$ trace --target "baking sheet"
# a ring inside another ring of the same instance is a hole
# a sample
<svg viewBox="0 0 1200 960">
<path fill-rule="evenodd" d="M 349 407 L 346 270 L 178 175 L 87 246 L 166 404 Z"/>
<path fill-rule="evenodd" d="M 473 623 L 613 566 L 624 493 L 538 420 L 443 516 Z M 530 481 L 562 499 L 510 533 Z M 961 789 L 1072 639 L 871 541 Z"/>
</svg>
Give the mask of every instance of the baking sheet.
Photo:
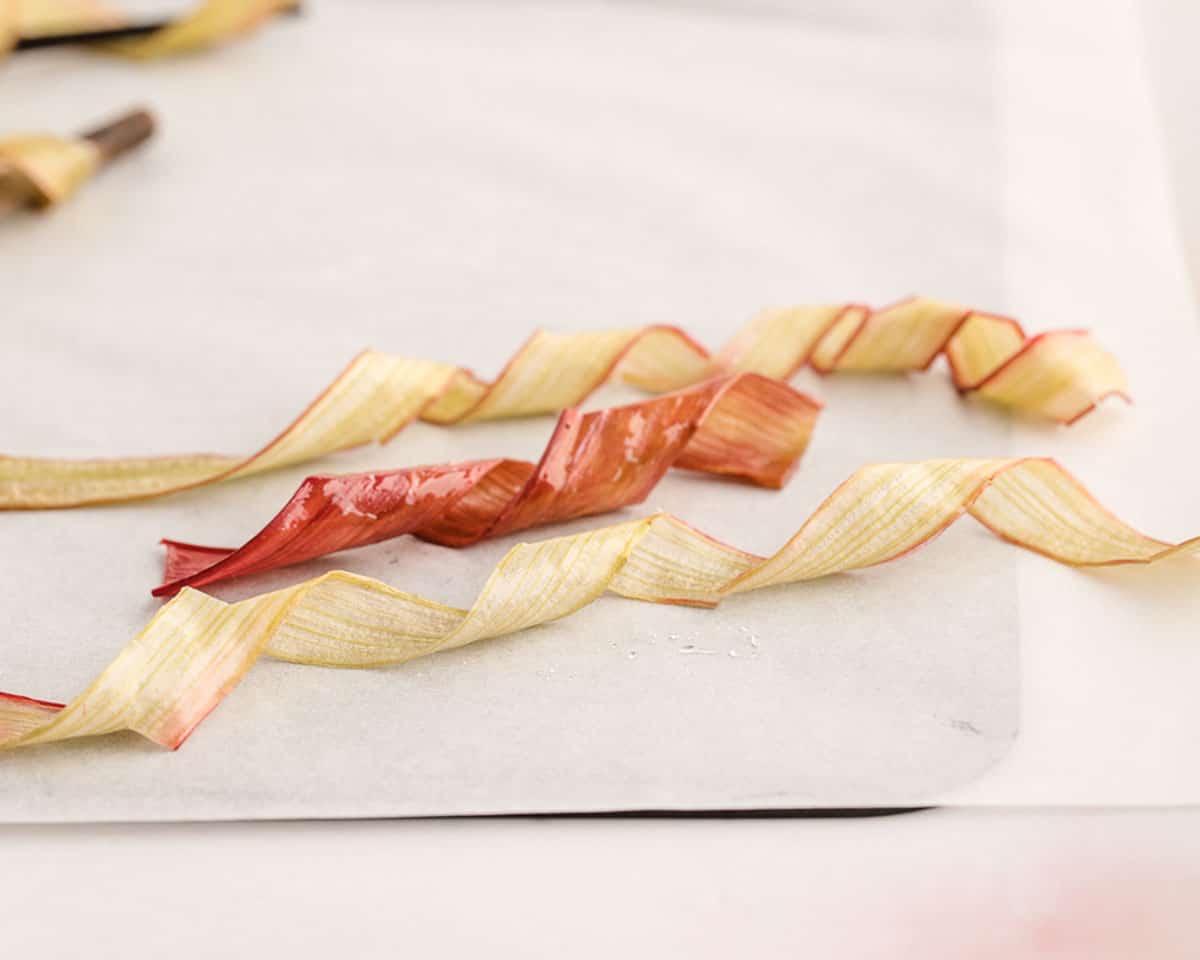
<svg viewBox="0 0 1200 960">
<path fill-rule="evenodd" d="M 4 79 L 3 126 L 77 122 L 147 93 L 166 121 L 160 143 L 111 171 L 52 219 L 16 222 L 0 239 L 7 297 L 4 450 L 73 455 L 253 448 L 296 414 L 352 353 L 367 346 L 468 363 L 491 375 L 535 325 L 564 330 L 670 321 L 717 345 L 761 305 L 850 296 L 887 299 L 916 288 L 995 303 L 1001 232 L 984 199 L 998 188 L 997 115 L 980 10 L 933 2 L 918 21 L 834 6 L 809 11 L 589 5 L 414 5 L 333 3 L 215 55 L 142 68 L 60 54 L 14 61 Z M 904 803 L 971 778 L 1005 752 L 1014 735 L 1018 696 L 1015 569 L 1011 551 L 966 527 L 904 566 L 741 599 L 713 613 L 607 599 L 556 625 L 393 670 L 344 673 L 263 662 L 176 755 L 127 736 L 13 753 L 0 760 L 0 816 L 9 819 L 213 818 Z M 552 423 L 543 419 L 449 430 L 417 425 L 390 445 L 261 478 L 132 507 L 4 516 L 0 536 L 11 563 L 0 597 L 12 628 L 0 665 L 2 688 L 63 699 L 82 687 L 153 612 L 159 537 L 235 543 L 258 528 L 306 472 L 539 452 Z M 661 506 L 746 549 L 775 549 L 842 478 L 866 460 L 997 453 L 1010 431 L 1004 417 L 958 401 L 941 375 L 903 380 L 807 382 L 831 404 L 800 477 L 781 495 L 685 475 L 670 476 L 640 513 Z M 221 595 L 237 597 L 337 565 L 446 601 L 467 605 L 512 537 L 457 553 L 405 539 L 233 586 Z M 927 149 L 952 122 L 972 158 Z M 948 236 L 972 238 L 931 259 L 922 248 Z"/>
<path fill-rule="evenodd" d="M 1195 409 L 1179 376 L 1196 358 L 1155 167 L 1150 110 L 1126 89 L 1139 52 L 1119 3 L 1094 15 L 1106 44 L 1077 45 L 1072 83 L 1084 90 L 1102 65 L 1118 74 L 1092 109 L 1055 97 L 1048 57 L 1076 26 L 977 5 L 920 3 L 879 12 L 870 5 L 397 5 L 333 3 L 214 55 L 142 68 L 55 52 L 6 66 L 0 126 L 76 126 L 146 93 L 168 122 L 163 137 L 48 220 L 11 223 L 0 236 L 5 354 L 3 450 L 52 455 L 252 449 L 289 419 L 363 345 L 464 362 L 492 374 L 528 331 L 676 321 L 716 345 L 759 304 L 859 297 L 880 302 L 916 290 L 1017 313 L 1032 326 L 1095 326 L 1128 364 L 1140 402 L 1135 411 L 1109 411 L 1071 430 L 1020 428 L 981 406 L 960 403 L 941 377 L 800 380 L 830 403 L 800 475 L 782 495 L 671 475 L 649 501 L 751 550 L 776 547 L 847 472 L 868 460 L 1058 452 L 1112 505 L 1153 532 L 1200 530 L 1200 504 L 1177 478 L 1187 454 L 1161 446 Z M 1188 765 L 1192 605 L 1183 568 L 1086 577 L 1013 552 L 967 524 L 899 565 L 740 599 L 717 612 L 662 609 L 609 598 L 554 626 L 386 671 L 336 672 L 263 662 L 176 755 L 129 736 L 17 752 L 0 759 L 0 817 L 17 820 L 370 815 L 553 810 L 899 804 L 943 797 L 969 802 L 1184 801 L 1200 793 Z M 137 507 L 2 517 L 0 543 L 10 561 L 0 600 L 12 628 L 0 660 L 0 688 L 54 698 L 76 693 L 152 613 L 158 536 L 235 543 L 254 531 L 312 466 Z M 456 553 L 403 540 L 236 585 L 230 598 L 339 565 L 465 605 L 511 539 Z M 419 425 L 386 447 L 325 460 L 318 469 L 353 469 L 497 454 L 535 456 L 551 429 L 545 420 L 444 430 Z M 1021 680 L 1037 688 L 1014 753 L 974 786 L 1014 740 Z M 1152 135 L 1136 147 L 1098 126 L 1104 112 Z"/>
</svg>

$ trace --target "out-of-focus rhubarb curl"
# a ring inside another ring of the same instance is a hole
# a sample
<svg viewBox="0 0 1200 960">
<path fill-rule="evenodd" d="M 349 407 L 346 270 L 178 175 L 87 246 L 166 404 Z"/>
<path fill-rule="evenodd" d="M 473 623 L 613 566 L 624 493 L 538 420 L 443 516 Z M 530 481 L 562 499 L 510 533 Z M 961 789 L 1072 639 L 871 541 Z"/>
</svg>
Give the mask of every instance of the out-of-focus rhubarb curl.
<svg viewBox="0 0 1200 960">
<path fill-rule="evenodd" d="M 711 606 L 735 594 L 850 571 L 898 559 L 932 539 L 967 512 L 1003 539 L 1066 564 L 1083 566 L 1151 563 L 1200 548 L 1200 537 L 1174 545 L 1142 535 L 1107 511 L 1072 476 L 1051 459 L 957 460 L 871 465 L 856 472 L 822 504 L 787 543 L 770 557 L 756 556 L 718 542 L 666 513 L 560 538 L 515 546 L 498 564 L 469 610 L 453 608 L 351 573 L 335 572 L 298 585 L 230 604 L 187 587 L 169 602 L 80 696 L 66 705 L 0 693 L 0 749 L 131 729 L 170 749 L 179 746 L 263 653 L 292 662 L 337 667 L 368 667 L 397 663 L 525 629 L 570 615 L 607 592 L 642 601 Z"/>
<path fill-rule="evenodd" d="M 107 49 L 120 55 L 139 60 L 158 59 L 202 49 L 251 31 L 270 18 L 282 12 L 299 9 L 299 0 L 206 0 L 192 12 L 149 36 L 106 44 Z"/>
<path fill-rule="evenodd" d="M 95 144 L 84 138 L 69 138 L 43 134 L 32 134 L 0 140 L 0 202 L 9 205 L 26 205 L 42 208 L 52 207 L 64 201 L 98 169 L 103 157 Z"/>
<path fill-rule="evenodd" d="M 275 14 L 300 8 L 298 0 L 204 0 L 191 11 L 143 36 L 91 43 L 94 48 L 133 59 L 148 60 L 182 54 L 208 47 L 250 31 Z M 94 0 L 0 0 L 0 58 L 21 39 L 100 31 L 137 25 L 111 6 Z"/>
<path fill-rule="evenodd" d="M 0 58 L 23 37 L 37 37 L 83 31 L 116 28 L 124 25 L 124 17 L 98 0 L 0 0 Z"/>
</svg>

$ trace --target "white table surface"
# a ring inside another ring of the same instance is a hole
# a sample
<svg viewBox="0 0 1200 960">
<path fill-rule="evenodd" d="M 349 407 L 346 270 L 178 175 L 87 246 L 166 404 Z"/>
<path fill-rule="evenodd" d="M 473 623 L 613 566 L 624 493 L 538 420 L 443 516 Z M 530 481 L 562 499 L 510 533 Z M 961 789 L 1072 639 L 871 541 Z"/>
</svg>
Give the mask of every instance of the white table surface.
<svg viewBox="0 0 1200 960">
<path fill-rule="evenodd" d="M 652 955 L 724 956 L 736 951 L 758 956 L 1061 958 L 1195 957 L 1200 949 L 1200 925 L 1193 910 L 1200 890 L 1200 810 L 1122 811 L 940 811 L 864 821 L 695 821 L 561 819 L 0 828 L 0 918 L 9 950 L 36 949 L 44 956 L 210 955 L 217 949 L 232 955 L 370 956 L 412 951 L 466 954 L 609 956 L 620 950 Z M 1193 175 L 1200 146 L 1189 39 L 1200 27 L 1200 11 L 1188 3 L 1155 0 L 1145 8 L 1152 63 L 1170 148 L 1177 206 L 1194 274 L 1200 277 L 1200 178 Z"/>
<path fill-rule="evenodd" d="M 1185 812 L 992 812 L 940 811 L 874 820 L 458 820 L 145 826 L 2 828 L 5 945 L 17 956 L 22 946 L 45 956 L 163 956 L 376 957 L 419 956 L 717 957 L 942 960 L 1190 960 L 1198 954 L 1195 905 L 1200 892 L 1200 836 L 1195 815 Z"/>
</svg>

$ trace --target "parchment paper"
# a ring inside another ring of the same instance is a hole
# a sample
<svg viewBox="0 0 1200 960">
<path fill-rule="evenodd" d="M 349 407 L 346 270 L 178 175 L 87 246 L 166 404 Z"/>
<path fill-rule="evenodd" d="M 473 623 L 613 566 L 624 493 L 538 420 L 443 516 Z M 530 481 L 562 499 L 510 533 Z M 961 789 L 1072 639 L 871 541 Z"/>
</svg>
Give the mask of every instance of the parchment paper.
<svg viewBox="0 0 1200 960">
<path fill-rule="evenodd" d="M 1032 327 L 1094 325 L 1129 365 L 1140 404 L 1063 430 L 1013 428 L 1004 416 L 957 399 L 939 374 L 898 380 L 800 379 L 830 404 L 799 476 L 781 495 L 675 474 L 637 512 L 661 506 L 742 547 L 766 551 L 780 544 L 845 474 L 868 460 L 1059 452 L 1121 513 L 1160 532 L 1200 530 L 1200 505 L 1159 454 L 1160 436 L 1187 415 L 1185 380 L 1154 375 L 1164 362 L 1182 370 L 1194 357 L 1174 266 L 1145 299 L 1153 252 L 1129 262 L 1130 241 L 1106 235 L 1101 261 L 1079 249 L 1079 223 L 1044 224 L 1075 197 L 1105 228 L 1138 220 L 1140 243 L 1171 253 L 1163 207 L 1131 213 L 1132 198 L 1093 192 L 1097 175 L 1074 168 L 1070 125 L 1091 118 L 1072 103 L 1051 137 L 1023 73 L 1033 50 L 1053 47 L 1045 24 L 998 20 L 982 6 L 929 2 L 880 13 L 871 6 L 401 5 L 334 3 L 215 54 L 143 68 L 56 52 L 14 61 L 3 74 L 0 126 L 79 126 L 129 100 L 149 99 L 167 121 L 160 143 L 110 171 L 50 220 L 23 219 L 0 232 L 4 350 L 2 449 L 16 453 L 92 455 L 253 449 L 285 423 L 363 345 L 468 363 L 491 375 L 528 331 L 678 321 L 715 346 L 761 304 L 858 297 L 879 302 L 917 290 L 1020 314 Z M 0 759 L 0 817 L 13 820 L 376 815 L 649 808 L 776 807 L 923 802 L 970 780 L 1003 755 L 1017 731 L 1020 645 L 1044 667 L 1035 712 L 1027 711 L 1020 752 L 964 800 L 1185 799 L 1200 792 L 1183 755 L 1191 699 L 1171 698 L 1195 660 L 1182 636 L 1193 612 L 1169 573 L 1087 577 L 1024 558 L 967 523 L 900 565 L 740 599 L 715 612 L 662 609 L 610 598 L 554 626 L 386 671 L 334 672 L 263 661 L 176 755 L 129 735 L 17 752 Z M 271 476 L 132 507 L 0 517 L 0 542 L 8 561 L 0 601 L 11 627 L 0 658 L 0 688 L 60 699 L 79 691 L 153 612 L 160 535 L 233 545 L 255 531 L 307 472 L 539 452 L 552 424 L 540 420 L 446 430 L 417 425 L 389 445 Z M 454 603 L 467 604 L 511 539 L 457 553 L 403 540 L 238 584 L 220 594 L 231 599 L 338 566 Z M 1124 325 L 1139 288 L 1144 296 L 1147 342 Z M 1135 775 L 1120 776 L 1105 754 L 1114 729 Z M 1159 176 L 1152 148 L 1138 147 L 1138 175 Z M 1079 52 L 1082 85 L 1100 50 Z M 1105 140 L 1112 180 L 1127 168 Z M 1148 126 L 1147 106 L 1117 103 Z M 1092 739 L 1085 716 L 1110 718 Z"/>
</svg>

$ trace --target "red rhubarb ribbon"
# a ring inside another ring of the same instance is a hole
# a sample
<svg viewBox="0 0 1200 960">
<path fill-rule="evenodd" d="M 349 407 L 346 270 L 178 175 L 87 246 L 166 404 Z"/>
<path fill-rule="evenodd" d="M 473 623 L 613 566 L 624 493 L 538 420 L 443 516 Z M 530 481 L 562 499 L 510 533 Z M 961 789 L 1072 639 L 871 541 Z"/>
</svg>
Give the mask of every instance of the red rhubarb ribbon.
<svg viewBox="0 0 1200 960">
<path fill-rule="evenodd" d="M 310 476 L 260 532 L 236 550 L 166 540 L 165 581 L 151 592 L 156 596 L 172 596 L 185 586 L 197 587 L 294 564 L 339 551 L 410 534 L 438 544 L 459 547 L 533 527 L 615 510 L 644 501 L 669 467 L 729 476 L 777 490 L 786 482 L 810 438 L 821 405 L 782 382 L 752 373 L 713 379 L 696 386 L 642 402 L 585 413 L 574 408 L 563 411 L 540 461 L 489 459 L 376 472 Z"/>
</svg>

